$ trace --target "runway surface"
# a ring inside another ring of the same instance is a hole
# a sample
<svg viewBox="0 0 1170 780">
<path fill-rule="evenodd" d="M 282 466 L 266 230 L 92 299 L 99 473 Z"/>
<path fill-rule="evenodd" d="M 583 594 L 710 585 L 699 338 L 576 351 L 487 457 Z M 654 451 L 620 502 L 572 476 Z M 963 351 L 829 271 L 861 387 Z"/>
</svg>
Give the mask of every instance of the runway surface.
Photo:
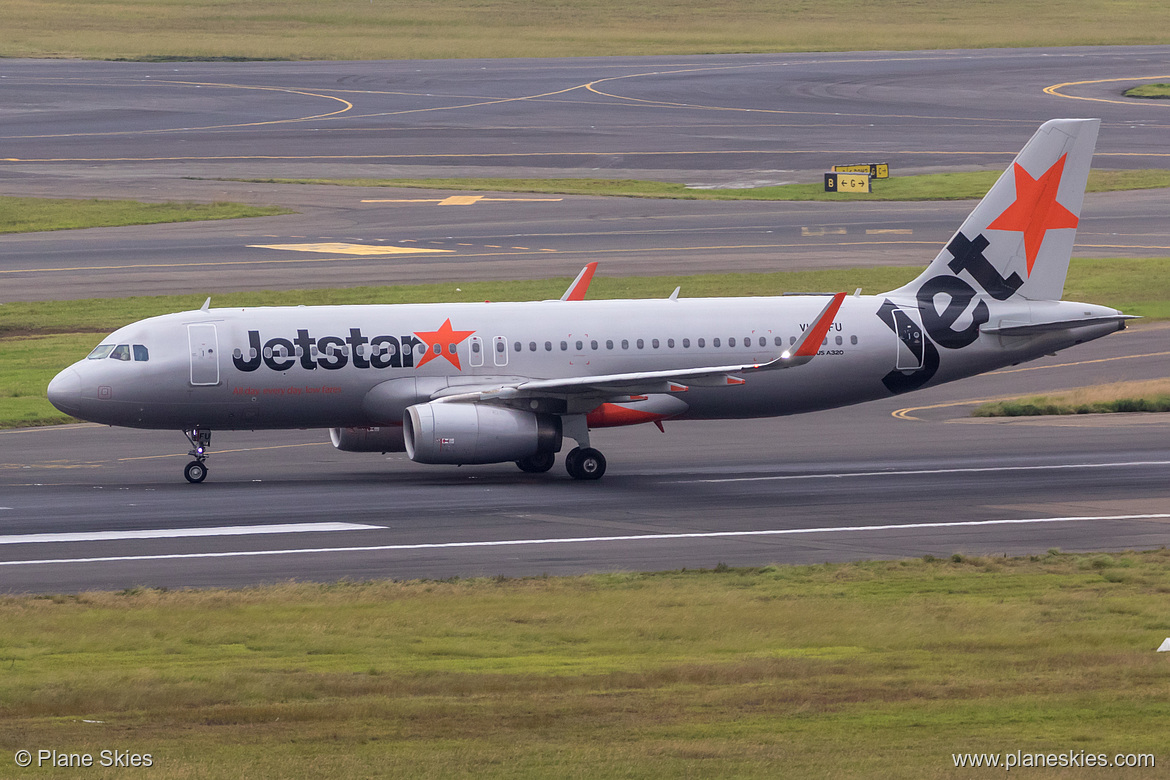
<svg viewBox="0 0 1170 780">
<path fill-rule="evenodd" d="M 926 264 L 967 213 L 970 203 L 888 204 L 711 203 L 485 193 L 456 205 L 446 191 L 254 184 L 211 180 L 219 178 L 442 176 L 593 176 L 655 178 L 702 186 L 731 186 L 817 180 L 828 165 L 861 161 L 888 162 L 895 173 L 1003 168 L 1042 120 L 1069 115 L 1103 117 L 1096 168 L 1166 168 L 1170 104 L 1121 98 L 1124 87 L 1170 73 L 1170 47 L 1103 48 L 491 61 L 334 63 L 110 63 L 4 60 L 0 64 L 6 103 L 0 119 L 0 194 L 226 201 L 286 204 L 300 214 L 254 220 L 0 236 L 0 301 L 223 291 L 565 276 L 595 258 L 612 275 L 693 273 L 714 268 L 751 271 L 870 264 Z M 1163 256 L 1170 252 L 1170 195 L 1157 191 L 1089 196 L 1075 252 L 1079 257 Z"/>
<path fill-rule="evenodd" d="M 223 182 L 214 177 L 607 175 L 721 185 L 814 179 L 828 164 L 880 158 L 897 172 L 1002 169 L 1042 120 L 1061 115 L 1102 116 L 1097 167 L 1168 167 L 1167 104 L 1118 98 L 1125 85 L 1170 72 L 1170 47 L 481 62 L 163 64 L 0 61 L 7 108 L 0 116 L 0 194 L 244 201 L 290 205 L 299 215 L 254 220 L 0 236 L 0 301 L 152 294 L 570 275 L 591 259 L 612 275 L 890 264 L 926 265 L 973 204 L 819 204 L 650 201 L 576 197 L 525 200 L 500 192 L 462 205 L 444 204 L 450 192 Z M 607 430 L 595 436 L 611 470 L 599 484 L 572 482 L 559 465 L 546 476 L 523 475 L 513 467 L 419 467 L 402 457 L 333 451 L 325 431 L 214 433 L 209 482 L 191 487 L 180 477 L 187 447 L 181 434 L 83 426 L 0 432 L 0 591 L 246 584 L 290 579 L 507 575 L 824 561 L 960 553 L 1014 554 L 1159 546 L 1170 540 L 1170 418 L 1155 414 L 979 421 L 964 417 L 974 400 L 1112 381 L 1165 377 L 1170 329 L 1142 325 L 1053 358 L 895 399 L 796 418 Z M 1170 253 L 1170 196 L 1158 190 L 1087 196 L 1076 251 L 1078 256 L 1163 256 Z"/>
<path fill-rule="evenodd" d="M 1116 550 L 1163 545 L 1170 537 L 1170 416 L 1149 414 L 980 420 L 964 416 L 974 401 L 1016 392 L 1077 386 L 1094 379 L 1142 379 L 1165 375 L 1168 326 L 1130 330 L 1042 361 L 914 394 L 836 411 L 765 421 L 669 424 L 665 436 L 651 426 L 597 432 L 594 442 L 610 459 L 609 473 L 598 483 L 573 482 L 558 465 L 547 475 L 524 475 L 510 464 L 465 468 L 416 466 L 400 455 L 352 454 L 333 450 L 326 432 L 215 433 L 208 482 L 192 487 L 181 478 L 187 445 L 178 432 L 131 431 L 90 425 L 0 432 L 0 589 L 8 591 L 231 585 L 298 579 L 523 575 L 832 561 L 925 555 L 1042 553 L 1048 550 Z M 323 522 L 364 526 L 318 526 Z"/>
</svg>

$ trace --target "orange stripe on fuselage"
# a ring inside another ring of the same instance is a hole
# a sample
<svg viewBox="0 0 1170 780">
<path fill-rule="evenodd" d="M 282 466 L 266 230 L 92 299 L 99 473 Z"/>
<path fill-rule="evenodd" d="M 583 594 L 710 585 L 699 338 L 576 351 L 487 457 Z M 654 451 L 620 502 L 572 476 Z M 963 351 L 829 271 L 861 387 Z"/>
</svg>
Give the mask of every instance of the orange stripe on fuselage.
<svg viewBox="0 0 1170 780">
<path fill-rule="evenodd" d="M 661 421 L 671 416 L 626 407 L 610 403 L 604 403 L 587 415 L 587 426 L 593 428 L 616 427 Z"/>
</svg>

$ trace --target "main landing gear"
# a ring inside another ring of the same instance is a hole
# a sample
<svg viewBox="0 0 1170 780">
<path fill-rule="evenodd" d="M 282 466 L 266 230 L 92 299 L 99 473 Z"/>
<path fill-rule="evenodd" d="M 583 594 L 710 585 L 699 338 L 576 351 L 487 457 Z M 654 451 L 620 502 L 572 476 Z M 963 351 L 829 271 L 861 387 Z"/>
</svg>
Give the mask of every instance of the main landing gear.
<svg viewBox="0 0 1170 780">
<path fill-rule="evenodd" d="M 598 480 L 604 474 L 606 467 L 606 461 L 602 453 L 595 449 L 588 447 L 578 447 L 571 450 L 565 458 L 565 467 L 570 476 L 579 480 Z M 555 453 L 548 452 L 535 455 L 516 461 L 516 465 L 523 471 L 527 473 L 543 473 L 549 471 L 555 463 Z"/>
<path fill-rule="evenodd" d="M 601 452 L 590 447 L 579 447 L 571 450 L 565 458 L 565 467 L 570 476 L 579 480 L 596 480 L 602 477 L 606 469 L 606 460 Z"/>
<path fill-rule="evenodd" d="M 211 431 L 198 428 L 183 430 L 193 449 L 187 454 L 194 456 L 195 460 L 187 464 L 184 469 L 184 475 L 189 483 L 202 483 L 207 475 L 207 468 L 205 462 L 207 455 L 206 451 L 210 444 Z"/>
</svg>

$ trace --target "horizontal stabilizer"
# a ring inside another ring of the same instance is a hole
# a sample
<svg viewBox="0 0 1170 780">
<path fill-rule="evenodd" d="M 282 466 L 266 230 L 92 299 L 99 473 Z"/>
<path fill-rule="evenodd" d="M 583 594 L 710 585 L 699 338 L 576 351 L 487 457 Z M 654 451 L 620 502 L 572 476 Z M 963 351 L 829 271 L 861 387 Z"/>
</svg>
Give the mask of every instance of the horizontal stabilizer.
<svg viewBox="0 0 1170 780">
<path fill-rule="evenodd" d="M 1124 329 L 1126 320 L 1141 318 L 1134 315 L 1117 314 L 1108 316 L 1034 323 L 1012 324 L 1006 321 L 995 327 L 982 326 L 979 332 L 1002 336 L 1027 336 L 1059 331 L 1063 331 L 1081 327 L 1099 326 L 1111 323 L 1119 324 L 1118 330 Z"/>
</svg>

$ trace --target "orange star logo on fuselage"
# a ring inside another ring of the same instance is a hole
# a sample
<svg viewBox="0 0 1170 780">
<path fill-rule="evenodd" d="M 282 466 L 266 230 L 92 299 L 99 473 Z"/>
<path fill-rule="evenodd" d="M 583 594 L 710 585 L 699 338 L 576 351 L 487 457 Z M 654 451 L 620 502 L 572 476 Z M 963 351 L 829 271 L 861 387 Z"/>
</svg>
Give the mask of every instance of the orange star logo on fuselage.
<svg viewBox="0 0 1170 780">
<path fill-rule="evenodd" d="M 415 367 L 420 368 L 439 356 L 446 358 L 457 370 L 462 370 L 456 347 L 470 336 L 474 334 L 475 330 L 463 331 L 457 331 L 452 328 L 449 317 L 438 330 L 429 332 L 417 332 L 413 334 L 426 343 L 427 347 L 426 353 Z"/>
</svg>

